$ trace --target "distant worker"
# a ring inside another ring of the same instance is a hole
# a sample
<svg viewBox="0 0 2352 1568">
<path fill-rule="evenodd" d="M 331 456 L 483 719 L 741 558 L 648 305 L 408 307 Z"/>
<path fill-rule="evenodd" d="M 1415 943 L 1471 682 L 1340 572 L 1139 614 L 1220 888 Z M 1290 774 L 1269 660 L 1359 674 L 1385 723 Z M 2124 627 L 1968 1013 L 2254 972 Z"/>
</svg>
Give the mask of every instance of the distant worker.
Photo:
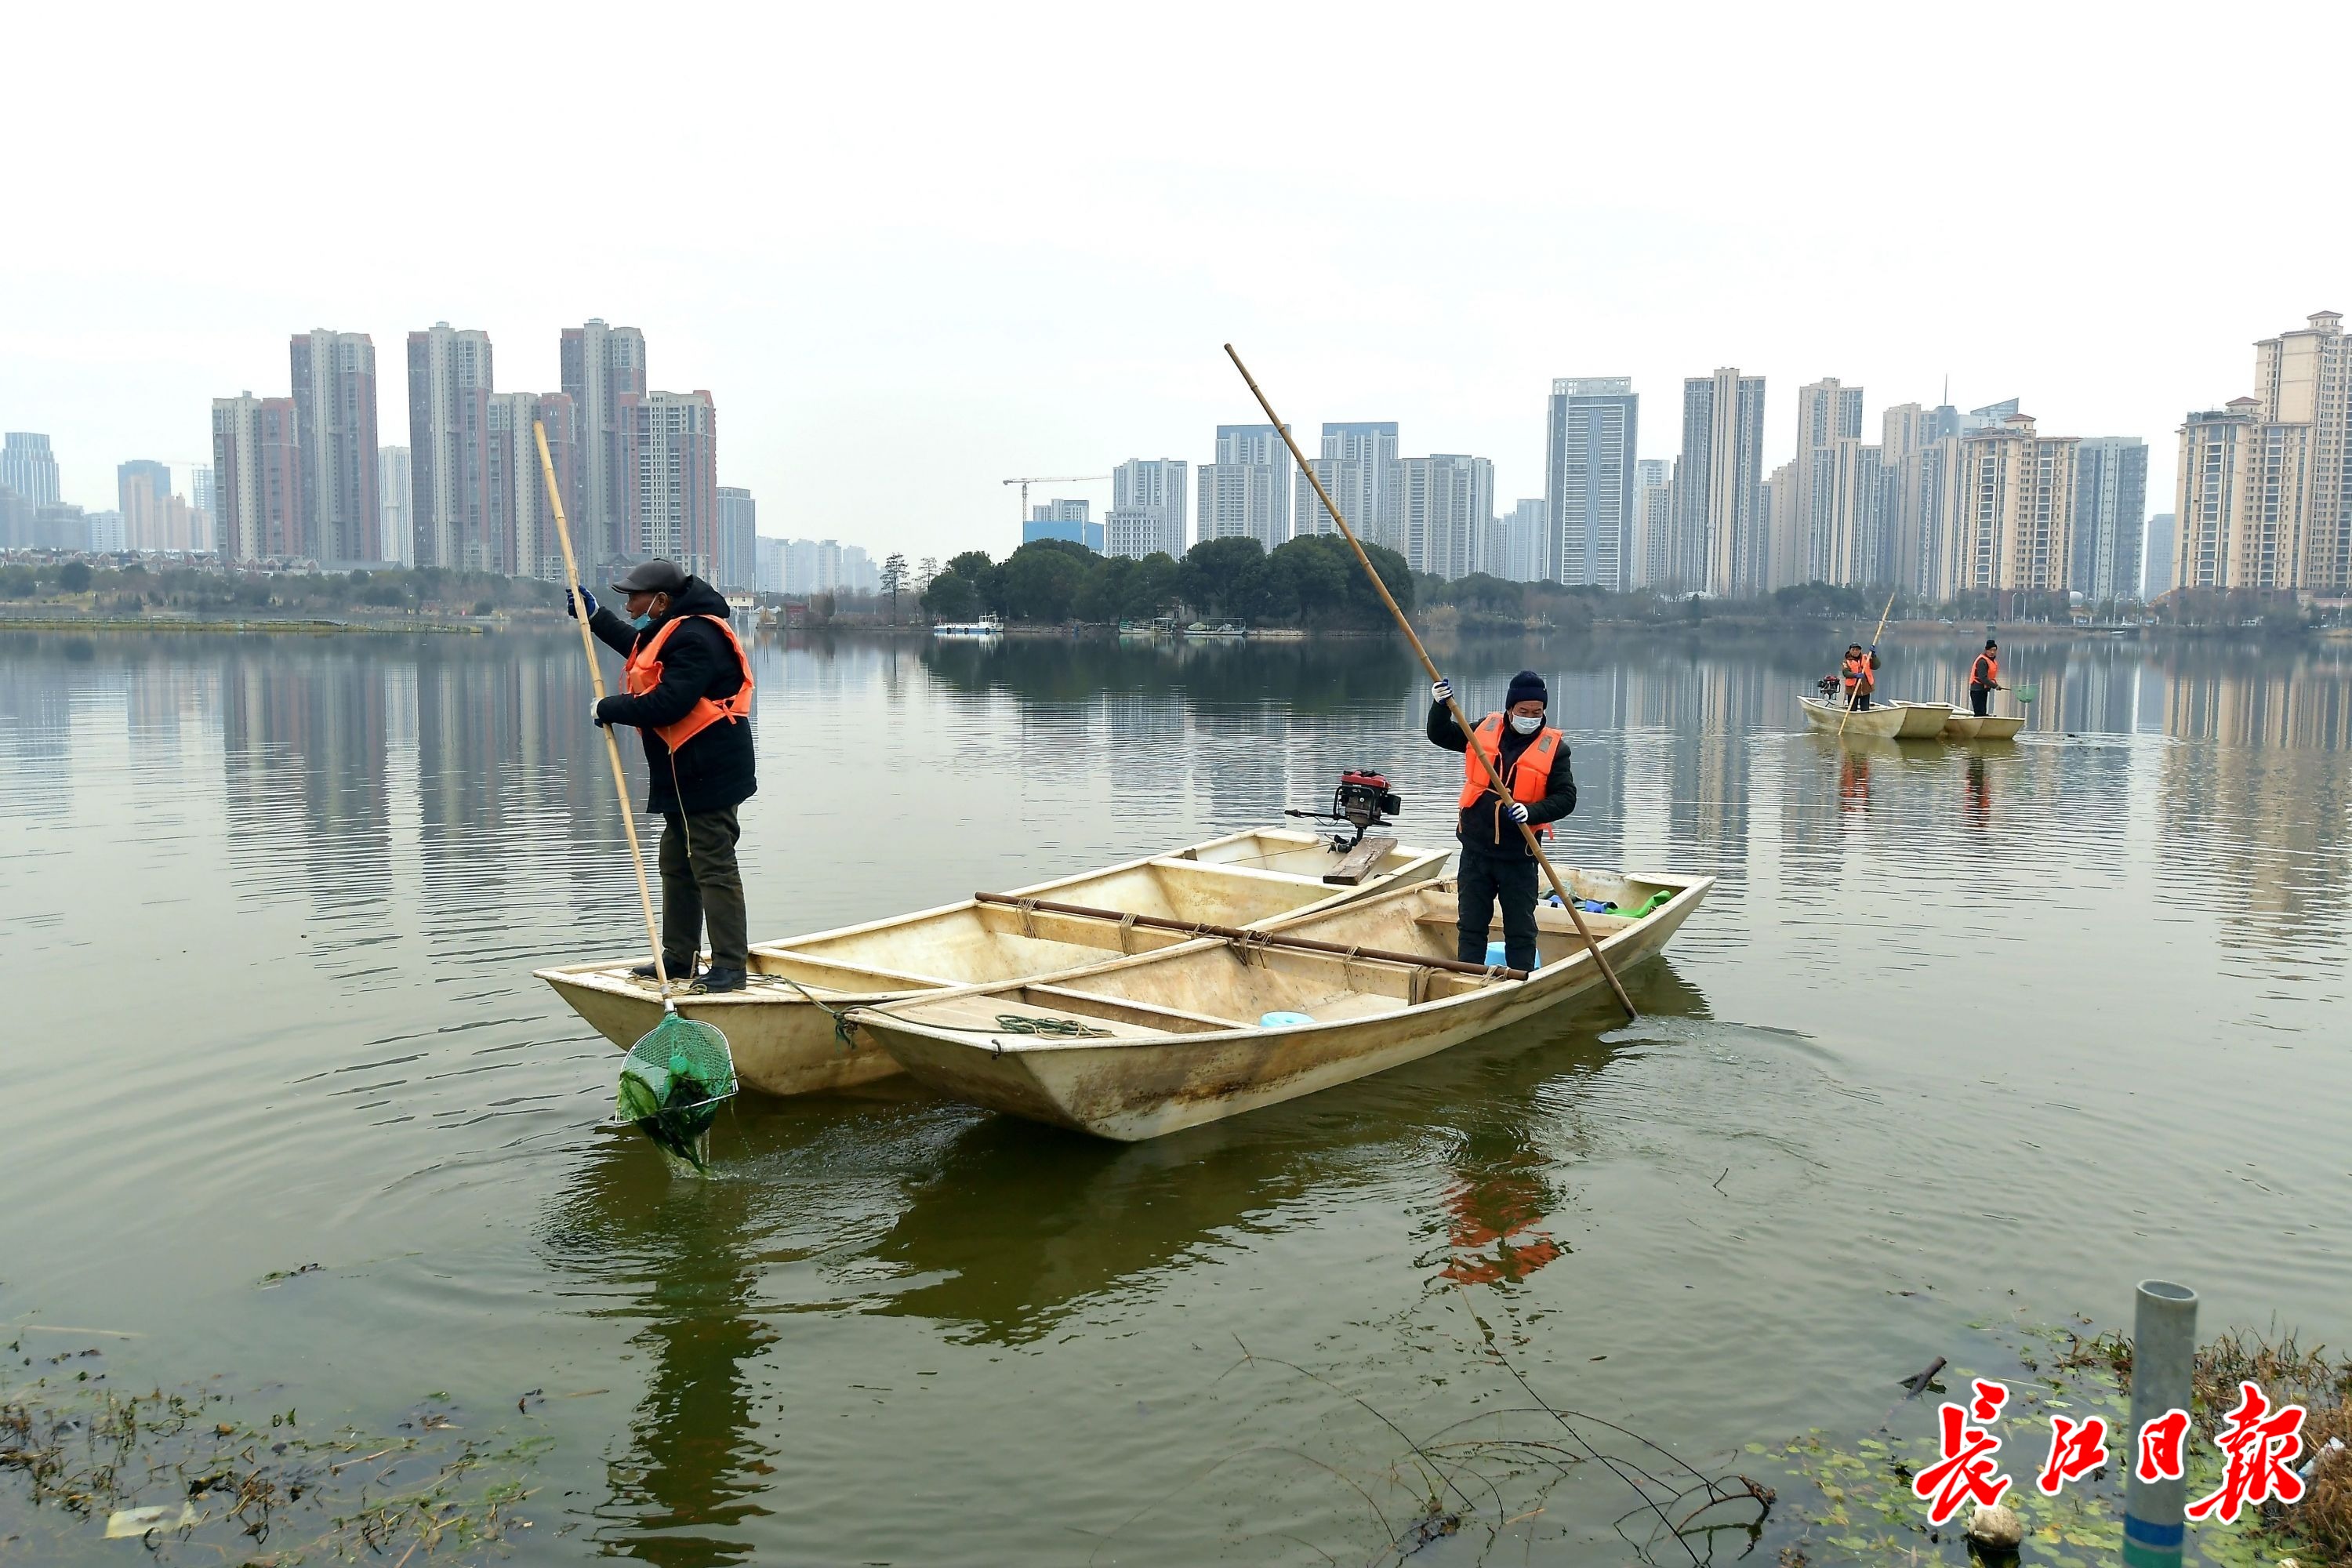
<svg viewBox="0 0 2352 1568">
<path fill-rule="evenodd" d="M 1843 658 L 1841 673 L 1848 708 L 1858 712 L 1870 710 L 1875 681 L 1875 673 L 1881 667 L 1881 659 L 1874 652 L 1866 654 L 1860 644 L 1850 644 Z"/>
<path fill-rule="evenodd" d="M 1969 690 L 1973 714 L 1979 717 L 1987 716 L 1990 693 L 2001 688 L 1998 680 L 1999 668 L 1998 642 L 1988 637 L 1983 649 L 1973 662 L 1969 679 Z"/>
<path fill-rule="evenodd" d="M 604 698 L 593 708 L 593 723 L 639 728 L 650 774 L 646 812 L 665 820 L 657 856 L 663 899 L 661 942 L 664 965 L 672 980 L 691 981 L 707 920 L 711 963 L 696 988 L 711 993 L 740 991 L 748 983 L 748 917 L 736 852 L 740 831 L 737 807 L 757 790 L 750 714 L 755 683 L 745 650 L 729 623 L 730 607 L 716 589 L 666 559 L 639 563 L 611 584 L 626 600 L 627 620 L 599 605 L 594 595 L 581 589 L 592 632 L 625 658 L 622 692 Z M 657 973 L 649 962 L 632 972 L 648 979 Z"/>
<path fill-rule="evenodd" d="M 1465 784 L 1460 796 L 1457 836 L 1462 845 L 1457 897 L 1458 956 L 1463 962 L 1486 963 L 1493 909 L 1500 903 L 1507 965 L 1531 971 L 1538 964 L 1536 910 L 1539 872 L 1520 826 L 1540 826 L 1572 814 L 1578 798 L 1569 749 L 1559 731 L 1544 724 L 1549 692 L 1540 675 L 1524 669 L 1509 682 L 1505 711 L 1487 715 L 1466 738 L 1446 705 L 1454 693 L 1448 680 L 1434 682 L 1426 737 L 1439 747 L 1465 753 Z M 1496 796 L 1485 767 L 1468 751 L 1473 738 L 1489 763 L 1498 764 L 1512 798 L 1507 803 Z"/>
</svg>

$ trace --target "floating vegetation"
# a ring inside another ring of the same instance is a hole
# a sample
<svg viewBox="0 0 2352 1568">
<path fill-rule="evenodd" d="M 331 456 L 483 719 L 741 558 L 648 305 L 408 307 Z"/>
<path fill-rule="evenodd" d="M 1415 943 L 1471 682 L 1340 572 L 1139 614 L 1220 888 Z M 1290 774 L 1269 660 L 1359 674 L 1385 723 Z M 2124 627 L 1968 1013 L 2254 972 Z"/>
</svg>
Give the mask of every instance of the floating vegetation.
<svg viewBox="0 0 2352 1568">
<path fill-rule="evenodd" d="M 1816 1430 L 1774 1447 L 1750 1443 L 1748 1453 L 1784 1468 L 1783 1510 L 1770 1540 L 1786 1563 L 1966 1563 L 1971 1556 L 1959 1517 L 1937 1531 L 1910 1487 L 1914 1474 L 1937 1460 L 1936 1409 L 1947 1389 L 1964 1391 L 1972 1377 L 1998 1378 L 2011 1391 L 1996 1429 L 2004 1438 L 2000 1463 L 2012 1482 L 2002 1503 L 2021 1517 L 2026 1531 L 2020 1560 L 2053 1568 L 2096 1568 L 2120 1555 L 2131 1349 L 2127 1336 L 2056 1331 L 2018 1332 L 2005 1364 L 1948 1368 L 1898 1403 L 1878 1432 L 1841 1441 Z M 2302 1350 L 2291 1336 L 2273 1342 L 2234 1331 L 2199 1351 L 2195 1361 L 2188 1479 L 2190 1498 L 2214 1490 L 2223 1464 L 2210 1438 L 2216 1423 L 2236 1404 L 2240 1381 L 2254 1381 L 2275 1400 L 2305 1405 L 2300 1469 L 2335 1437 L 2352 1442 L 2352 1362 Z M 2188 1561 L 2231 1568 L 2270 1568 L 2289 1554 L 2304 1568 L 2352 1563 L 2352 1453 L 2338 1451 L 2317 1461 L 2301 1503 L 2247 1510 L 2235 1523 L 2189 1523 Z M 2105 1416 L 2110 1435 L 2108 1464 L 2053 1499 L 2034 1488 L 2053 1415 Z"/>
<path fill-rule="evenodd" d="M 82 1373 L 70 1382 L 58 1375 L 0 1394 L 0 1559 L 66 1557 L 77 1543 L 136 1537 L 154 1562 L 223 1563 L 283 1568 L 303 1563 L 486 1555 L 533 1522 L 517 1510 L 532 1493 L 526 1478 L 552 1438 L 491 1430 L 477 1436 L 446 1405 L 421 1405 L 390 1436 L 301 1422 L 298 1408 L 256 1412 L 253 1401 L 212 1389 L 121 1394 Z"/>
</svg>

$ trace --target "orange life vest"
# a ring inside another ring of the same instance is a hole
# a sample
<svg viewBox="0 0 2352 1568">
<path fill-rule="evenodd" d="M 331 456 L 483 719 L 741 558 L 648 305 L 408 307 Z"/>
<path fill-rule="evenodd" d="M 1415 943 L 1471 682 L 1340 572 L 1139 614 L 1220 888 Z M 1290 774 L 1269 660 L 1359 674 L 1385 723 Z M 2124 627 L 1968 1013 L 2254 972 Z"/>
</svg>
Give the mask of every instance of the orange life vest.
<svg viewBox="0 0 2352 1568">
<path fill-rule="evenodd" d="M 1997 654 L 1988 651 L 1979 655 L 1971 670 L 1970 682 L 1972 686 L 1990 687 L 1997 684 L 1999 666 Z"/>
<path fill-rule="evenodd" d="M 1529 806 L 1541 801 L 1548 792 L 1549 773 L 1562 738 L 1560 731 L 1548 727 L 1539 731 L 1511 766 L 1509 783 L 1512 798 Z M 1481 721 L 1473 733 L 1472 744 L 1489 763 L 1499 763 L 1505 715 L 1495 712 Z M 1486 766 L 1466 751 L 1465 754 L 1465 783 L 1458 805 L 1465 810 L 1490 794 Z"/>
<path fill-rule="evenodd" d="M 754 686 L 753 676 L 741 643 L 726 620 L 711 616 L 682 616 L 670 618 L 652 637 L 628 657 L 624 672 L 624 689 L 631 697 L 644 697 L 660 684 L 663 668 L 661 652 L 671 633 L 687 619 L 703 618 L 718 627 L 735 654 L 742 679 L 737 691 L 721 702 L 701 696 L 681 720 L 653 731 L 673 752 L 713 723 L 746 719 L 751 711 Z"/>
<path fill-rule="evenodd" d="M 1866 653 L 1857 657 L 1848 657 L 1843 662 L 1843 680 L 1850 690 L 1860 685 L 1874 687 L 1874 679 L 1870 668 L 1870 656 Z"/>
</svg>

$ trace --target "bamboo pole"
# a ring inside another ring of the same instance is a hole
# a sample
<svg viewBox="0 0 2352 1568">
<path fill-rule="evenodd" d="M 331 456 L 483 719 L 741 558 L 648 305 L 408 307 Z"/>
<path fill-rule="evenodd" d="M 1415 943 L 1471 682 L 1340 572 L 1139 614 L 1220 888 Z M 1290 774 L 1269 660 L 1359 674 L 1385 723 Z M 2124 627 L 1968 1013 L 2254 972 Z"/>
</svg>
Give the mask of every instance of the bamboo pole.
<svg viewBox="0 0 2352 1568">
<path fill-rule="evenodd" d="M 596 700 L 601 701 L 606 694 L 585 611 L 575 556 L 542 423 L 534 420 L 534 431 L 549 500 L 553 515 L 566 571 L 566 577 Z M 670 985 L 643 854 L 634 817 L 634 808 L 616 739 L 610 726 L 599 726 L 606 742 L 611 768 L 632 857 L 657 980 L 666 998 Z"/>
<path fill-rule="evenodd" d="M 1864 659 L 1864 675 L 1870 679 L 1874 691 L 1874 670 L 1870 661 L 1875 657 L 1878 641 L 1890 616 L 1895 593 L 1892 591 Z M 1849 692 L 1845 708 L 1842 714 L 1838 735 L 1840 740 L 1861 690 L 1861 682 L 1858 679 L 1853 691 Z"/>
<path fill-rule="evenodd" d="M 1433 684 L 1444 679 L 1344 518 L 1232 344 L 1223 348 L 1309 482 L 1423 664 Z M 1523 822 L 1518 824 L 1528 848 L 1542 868 L 1590 952 L 1629 1019 L 1638 1020 L 1639 1013 L 1583 919 L 1574 897 L 1542 850 L 1532 826 Z M 1467 754 L 1477 759 L 1490 790 L 1506 804 L 1513 798 L 1501 775 L 1498 763 L 1486 754 L 1457 700 L 1448 697 L 1447 709 L 1465 737 Z"/>
</svg>

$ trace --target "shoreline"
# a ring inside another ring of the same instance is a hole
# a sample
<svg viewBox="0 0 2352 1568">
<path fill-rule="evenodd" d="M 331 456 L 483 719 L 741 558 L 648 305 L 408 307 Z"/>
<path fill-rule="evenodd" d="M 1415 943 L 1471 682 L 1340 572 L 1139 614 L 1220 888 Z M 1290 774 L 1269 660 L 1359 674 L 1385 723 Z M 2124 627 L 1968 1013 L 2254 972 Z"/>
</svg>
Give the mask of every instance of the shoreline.
<svg viewBox="0 0 2352 1568">
<path fill-rule="evenodd" d="M 480 626 L 425 621 L 408 626 L 290 619 L 241 620 L 180 619 L 119 616 L 92 617 L 0 616 L 0 631 L 141 631 L 184 633 L 331 636 L 485 635 L 489 628 Z"/>
</svg>

